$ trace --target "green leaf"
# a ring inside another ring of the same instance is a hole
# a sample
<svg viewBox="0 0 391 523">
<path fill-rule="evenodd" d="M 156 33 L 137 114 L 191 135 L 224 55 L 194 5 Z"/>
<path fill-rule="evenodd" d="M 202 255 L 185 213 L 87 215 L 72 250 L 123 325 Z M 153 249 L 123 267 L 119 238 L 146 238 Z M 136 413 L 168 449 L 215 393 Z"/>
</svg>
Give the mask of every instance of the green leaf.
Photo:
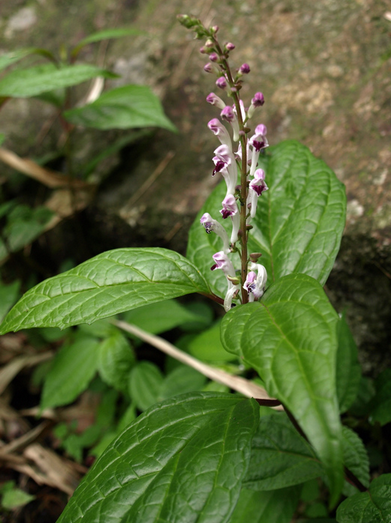
<svg viewBox="0 0 391 523">
<path fill-rule="evenodd" d="M 248 471 L 243 485 L 247 488 L 253 490 L 274 490 L 299 484 L 322 475 L 323 471 L 322 466 L 311 447 L 298 433 L 285 414 L 273 414 L 261 418 L 257 432 L 252 443 L 252 454 Z"/>
<path fill-rule="evenodd" d="M 228 521 L 239 496 L 241 485 L 250 457 L 251 441 L 258 422 L 259 410 L 256 402 L 231 395 L 222 395 L 211 393 L 191 393 L 156 405 L 135 420 L 106 450 L 94 465 L 75 492 L 57 523 L 76 523 L 82 520 L 91 523 L 145 523 L 156 521 L 175 523 L 222 523 Z"/>
<path fill-rule="evenodd" d="M 147 361 L 143 361 L 132 369 L 129 379 L 129 393 L 137 408 L 141 411 L 145 410 L 157 403 L 163 380 L 163 375 L 156 365 Z"/>
<path fill-rule="evenodd" d="M 302 274 L 294 274 L 284 277 L 272 284 L 261 301 L 234 308 L 224 317 L 222 325 L 222 342 L 226 349 L 244 358 L 261 375 L 270 396 L 278 398 L 292 413 L 315 449 L 325 468 L 329 481 L 331 492 L 331 503 L 336 503 L 343 485 L 341 430 L 336 392 L 335 370 L 337 346 L 336 329 L 338 317 L 328 300 L 320 284 L 310 277 Z"/>
<path fill-rule="evenodd" d="M 146 34 L 145 32 L 140 30 L 134 29 L 120 28 L 115 29 L 108 29 L 94 33 L 83 39 L 72 49 L 71 54 L 72 57 L 76 57 L 81 49 L 86 45 L 91 43 L 98 42 L 104 40 L 111 39 L 115 39 L 127 36 Z"/>
<path fill-rule="evenodd" d="M 35 496 L 29 494 L 20 489 L 16 488 L 8 489 L 4 492 L 2 497 L 0 505 L 7 510 L 12 510 L 25 505 L 35 499 Z"/>
<path fill-rule="evenodd" d="M 156 95 L 147 86 L 135 85 L 126 85 L 103 93 L 96 101 L 82 107 L 69 110 L 64 113 L 64 117 L 70 122 L 74 124 L 103 130 L 114 129 L 124 129 L 153 126 L 161 127 L 172 131 L 177 132 L 176 128 L 164 114 L 160 101 Z"/>
<path fill-rule="evenodd" d="M 36 96 L 42 93 L 65 87 L 73 86 L 99 76 L 107 78 L 116 78 L 116 75 L 104 69 L 92 65 L 86 64 L 75 65 L 58 68 L 53 64 L 45 64 L 22 70 L 18 69 L 13 71 L 0 80 L 0 96 L 19 97 L 23 98 Z"/>
<path fill-rule="evenodd" d="M 127 391 L 130 371 L 136 365 L 136 358 L 134 352 L 127 339 L 121 332 L 115 332 L 114 334 L 102 342 L 99 348 L 98 357 L 98 370 L 101 377 L 107 384 L 112 386 L 119 391 Z"/>
<path fill-rule="evenodd" d="M 368 492 L 357 494 L 346 499 L 337 509 L 337 523 L 389 523 L 391 520 L 391 474 L 385 474 L 375 479 L 371 484 Z"/>
<path fill-rule="evenodd" d="M 361 439 L 356 433 L 344 425 L 342 428 L 342 434 L 343 456 L 345 466 L 358 478 L 365 487 L 368 487 L 370 482 L 369 467 L 369 461 L 367 452 Z"/>
<path fill-rule="evenodd" d="M 226 351 L 223 346 L 220 339 L 221 321 L 217 321 L 215 325 L 196 336 L 193 336 L 187 344 L 187 349 L 191 355 L 203 361 L 210 362 L 219 362 L 232 361 L 237 359 L 236 356 Z"/>
<path fill-rule="evenodd" d="M 159 334 L 170 330 L 180 326 L 185 323 L 198 320 L 198 316 L 192 313 L 176 301 L 172 300 L 165 300 L 167 301 L 157 303 L 149 304 L 131 311 L 125 312 L 124 317 L 125 321 L 153 334 Z"/>
<path fill-rule="evenodd" d="M 251 223 L 253 227 L 249 235 L 248 252 L 262 252 L 261 263 L 267 268 L 269 284 L 281 277 L 293 273 L 302 273 L 313 277 L 323 285 L 326 281 L 338 252 L 345 221 L 346 200 L 344 186 L 336 177 L 332 170 L 321 160 L 314 157 L 308 148 L 296 141 L 287 141 L 270 148 L 271 157 L 267 156 L 261 163 L 266 172 L 266 179 L 269 189 L 259 199 L 256 216 Z M 219 212 L 227 188 L 223 181 L 213 192 L 201 210 L 190 230 L 187 257 L 205 273 L 212 289 L 216 294 L 224 295 L 226 291 L 226 281 L 222 271 L 209 271 L 213 264 L 212 255 L 222 248 L 221 241 L 216 234 L 206 234 L 199 221 L 203 213 L 208 212 L 230 231 L 231 225 L 230 220 L 221 219 Z"/>
<path fill-rule="evenodd" d="M 57 354 L 53 364 L 46 377 L 43 389 L 41 404 L 42 410 L 68 404 L 75 400 L 88 386 L 94 375 L 97 369 L 97 358 L 99 347 L 99 341 L 94 338 L 79 336 L 74 343 L 63 346 Z"/>
<path fill-rule="evenodd" d="M 241 491 L 239 499 L 229 523 L 290 523 L 298 503 L 300 494 L 300 488 L 296 487 L 287 488 L 271 491 L 257 492 L 243 488 Z"/>
<path fill-rule="evenodd" d="M 3 143 L 5 139 L 5 135 L 2 133 L 0 133 L 0 145 L 2 145 L 2 143 Z"/>
<path fill-rule="evenodd" d="M 195 292 L 208 294 L 209 290 L 205 281 L 198 269 L 182 256 L 170 250 L 158 248 L 124 248 L 103 253 L 66 272 L 45 281 L 28 291 L 9 313 L 1 327 L 0 335 L 10 331 L 33 327 L 48 326 L 64 328 L 68 326 L 91 322 L 150 303 L 161 301 Z"/>
<path fill-rule="evenodd" d="M 23 48 L 12 52 L 6 53 L 0 56 L 0 71 L 22 59 L 27 56 L 33 54 L 37 54 L 45 57 L 52 61 L 55 61 L 55 57 L 50 52 L 45 49 L 37 48 Z"/>
<path fill-rule="evenodd" d="M 338 347 L 337 356 L 337 393 L 341 413 L 346 412 L 354 402 L 357 396 L 359 389 L 361 377 L 361 368 L 358 359 L 358 350 L 352 335 L 346 321 L 345 314 L 343 314 L 338 323 L 337 328 Z"/>
<path fill-rule="evenodd" d="M 383 426 L 391 421 L 391 369 L 387 368 L 381 373 L 375 381 L 376 393 L 370 404 L 370 421 L 373 423 L 378 422 Z"/>
<path fill-rule="evenodd" d="M 16 301 L 19 294 L 20 282 L 15 280 L 13 283 L 8 285 L 0 284 L 0 324 L 8 311 Z"/>
<path fill-rule="evenodd" d="M 168 374 L 161 385 L 159 393 L 159 401 L 165 400 L 174 396 L 190 392 L 201 391 L 205 385 L 206 381 L 206 377 L 193 369 L 184 365 L 181 365 Z"/>
</svg>

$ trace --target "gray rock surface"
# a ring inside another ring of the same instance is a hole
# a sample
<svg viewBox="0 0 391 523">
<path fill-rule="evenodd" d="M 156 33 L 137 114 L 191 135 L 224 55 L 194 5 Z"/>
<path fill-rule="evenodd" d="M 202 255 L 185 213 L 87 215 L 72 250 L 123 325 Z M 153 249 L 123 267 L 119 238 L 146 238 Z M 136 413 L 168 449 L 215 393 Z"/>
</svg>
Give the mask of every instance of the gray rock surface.
<svg viewBox="0 0 391 523">
<path fill-rule="evenodd" d="M 159 130 L 154 136 L 141 143 L 133 157 L 124 155 L 116 173 L 98 195 L 95 210 L 99 210 L 95 223 L 109 234 L 119 233 L 119 243 L 158 244 L 184 252 L 188 227 L 215 182 L 210 176 L 212 153 L 217 144 L 205 124 L 217 114 L 204 100 L 213 89 L 214 77 L 203 72 L 205 58 L 198 53 L 199 42 L 176 22 L 176 14 L 183 13 L 195 15 L 208 24 L 220 25 L 221 39 L 236 43 L 232 58 L 236 65 L 247 62 L 252 68 L 242 92 L 249 101 L 255 91 L 262 90 L 266 100 L 260 120 L 267 125 L 270 144 L 289 138 L 299 139 L 331 166 L 346 186 L 348 201 L 348 218 L 341 253 L 326 287 L 337 309 L 347 308 L 347 316 L 361 350 L 362 362 L 367 373 L 377 373 L 390 362 L 391 327 L 389 322 L 391 297 L 391 205 L 389 198 L 391 183 L 391 22 L 386 13 L 391 9 L 386 0 L 165 0 L 122 1 L 94 0 L 61 2 L 41 0 L 34 5 L 20 0 L 3 0 L 0 10 L 0 26 L 5 36 L 0 39 L 0 52 L 26 45 L 46 46 L 55 51 L 63 40 L 74 45 L 82 37 L 101 28 L 133 25 L 146 31 L 146 35 L 114 42 L 109 49 L 108 64 L 124 78 L 111 84 L 148 83 L 162 99 L 168 114 L 181 132 L 177 135 Z M 8 135 L 7 146 L 20 154 L 30 154 L 36 145 L 35 138 L 49 116 L 39 104 L 16 100 L 3 109 L 0 130 Z M 157 169 L 162 172 L 144 193 L 140 188 Z M 55 145 L 58 135 L 37 144 L 42 149 Z M 86 61 L 94 61 L 94 49 L 86 48 L 83 56 Z"/>
</svg>

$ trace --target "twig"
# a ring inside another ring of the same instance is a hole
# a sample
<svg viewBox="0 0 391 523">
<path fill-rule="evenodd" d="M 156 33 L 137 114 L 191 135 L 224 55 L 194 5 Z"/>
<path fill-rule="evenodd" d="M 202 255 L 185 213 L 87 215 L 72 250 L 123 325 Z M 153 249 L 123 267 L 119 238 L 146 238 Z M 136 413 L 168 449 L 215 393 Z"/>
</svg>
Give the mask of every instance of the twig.
<svg viewBox="0 0 391 523">
<path fill-rule="evenodd" d="M 276 401 L 269 397 L 265 389 L 254 383 L 241 377 L 234 376 L 219 369 L 214 368 L 200 361 L 186 353 L 178 349 L 173 345 L 160 337 L 153 335 L 135 326 L 123 321 L 113 320 L 113 324 L 125 331 L 130 333 L 157 348 L 168 355 L 185 364 L 191 367 L 212 380 L 223 384 L 247 397 L 256 398 L 263 400 Z M 274 406 L 275 410 L 282 410 L 282 406 Z"/>
</svg>

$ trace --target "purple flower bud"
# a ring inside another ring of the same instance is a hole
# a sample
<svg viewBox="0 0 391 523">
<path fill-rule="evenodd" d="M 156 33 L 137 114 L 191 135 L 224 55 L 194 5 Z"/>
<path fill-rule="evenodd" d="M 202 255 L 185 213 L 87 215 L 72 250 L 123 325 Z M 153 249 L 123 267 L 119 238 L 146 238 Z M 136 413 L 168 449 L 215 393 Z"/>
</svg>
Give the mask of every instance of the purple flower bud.
<svg viewBox="0 0 391 523">
<path fill-rule="evenodd" d="M 239 72 L 242 74 L 246 74 L 250 73 L 250 66 L 246 63 L 243 63 L 239 69 Z"/>
<path fill-rule="evenodd" d="M 212 73 L 213 71 L 212 65 L 211 63 L 207 63 L 204 67 L 204 71 L 208 73 Z"/>
<path fill-rule="evenodd" d="M 216 52 L 209 54 L 209 60 L 212 62 L 217 62 L 219 58 L 219 57 Z"/>
<path fill-rule="evenodd" d="M 232 107 L 228 106 L 225 106 L 220 115 L 222 119 L 228 121 L 226 122 L 232 123 L 236 117 Z"/>
<path fill-rule="evenodd" d="M 228 194 L 224 199 L 222 203 L 223 207 L 223 208 L 220 212 L 222 215 L 223 219 L 225 219 L 238 213 L 238 209 L 235 198 L 232 194 Z"/>
<path fill-rule="evenodd" d="M 206 47 L 201 47 L 199 51 L 200 51 L 201 54 L 206 54 L 208 51 L 204 48 Z"/>
<path fill-rule="evenodd" d="M 231 51 L 231 50 L 235 49 L 235 45 L 233 43 L 229 42 L 225 45 L 225 46 L 227 50 Z"/>
<path fill-rule="evenodd" d="M 227 145 L 230 149 L 232 148 L 232 144 L 230 136 L 227 130 L 221 122 L 216 118 L 215 118 L 210 121 L 209 120 L 208 126 L 211 131 L 216 135 L 222 144 Z"/>
<path fill-rule="evenodd" d="M 210 29 L 216 34 L 219 30 L 219 26 L 215 25 Z"/>
<path fill-rule="evenodd" d="M 217 106 L 220 109 L 224 109 L 225 105 L 224 101 L 214 93 L 210 93 L 207 97 L 206 100 L 209 104 Z"/>
<path fill-rule="evenodd" d="M 205 47 L 210 49 L 214 47 L 214 41 L 209 38 L 205 43 Z"/>
<path fill-rule="evenodd" d="M 260 124 L 256 127 L 255 132 L 255 134 L 258 135 L 266 136 L 267 133 L 267 129 L 265 125 L 264 124 Z"/>
<path fill-rule="evenodd" d="M 254 107 L 258 107 L 263 105 L 264 103 L 264 96 L 262 92 L 257 92 L 252 99 L 251 102 Z"/>
<path fill-rule="evenodd" d="M 224 89 L 227 87 L 227 83 L 225 77 L 221 76 L 223 77 L 218 78 L 216 82 L 216 84 L 219 88 Z"/>
</svg>

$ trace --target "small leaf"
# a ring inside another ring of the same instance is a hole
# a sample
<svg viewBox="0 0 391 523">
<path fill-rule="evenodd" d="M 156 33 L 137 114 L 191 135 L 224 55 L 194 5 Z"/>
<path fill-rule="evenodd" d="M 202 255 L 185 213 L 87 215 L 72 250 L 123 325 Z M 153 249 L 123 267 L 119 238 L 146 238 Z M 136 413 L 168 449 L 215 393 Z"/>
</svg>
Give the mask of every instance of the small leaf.
<svg viewBox="0 0 391 523">
<path fill-rule="evenodd" d="M 343 314 L 337 325 L 338 350 L 337 353 L 337 394 L 341 413 L 346 412 L 354 402 L 359 390 L 361 375 L 361 368 L 358 359 L 358 350 L 352 335 L 346 321 L 345 314 Z"/>
<path fill-rule="evenodd" d="M 270 491 L 258 492 L 242 488 L 238 502 L 232 515 L 228 523 L 290 523 L 299 501 L 300 491 L 300 487 L 291 487 L 282 489 Z"/>
<path fill-rule="evenodd" d="M 127 36 L 146 34 L 145 32 L 140 30 L 130 28 L 119 28 L 115 29 L 108 29 L 94 33 L 83 39 L 72 49 L 71 54 L 72 57 L 76 57 L 81 49 L 86 45 L 91 43 L 98 42 L 104 40 L 111 39 L 115 39 Z"/>
<path fill-rule="evenodd" d="M 127 312 L 124 315 L 124 320 L 144 330 L 153 334 L 159 334 L 170 330 L 180 326 L 185 323 L 192 321 L 197 321 L 198 316 L 190 312 L 178 302 L 173 300 L 165 300 L 167 301 L 157 303 L 149 304 Z"/>
<path fill-rule="evenodd" d="M 132 348 L 124 335 L 117 331 L 100 344 L 98 355 L 98 370 L 101 377 L 107 384 L 113 386 L 116 390 L 123 391 L 127 391 L 130 371 L 136 365 L 136 358 Z"/>
<path fill-rule="evenodd" d="M 261 418 L 257 432 L 252 443 L 252 455 L 244 486 L 252 490 L 274 490 L 303 483 L 307 480 L 322 476 L 323 470 L 322 466 L 311 447 L 298 433 L 285 414 L 273 414 Z"/>
<path fill-rule="evenodd" d="M 182 394 L 190 392 L 201 391 L 206 383 L 206 377 L 193 369 L 184 365 L 181 365 L 168 374 L 161 385 L 159 393 L 159 401 L 160 401 Z"/>
<path fill-rule="evenodd" d="M 8 285 L 0 284 L 0 325 L 4 317 L 15 302 L 19 294 L 20 282 L 15 280 L 13 283 Z"/>
<path fill-rule="evenodd" d="M 55 61 L 55 57 L 50 52 L 45 49 L 35 48 L 23 48 L 12 52 L 6 53 L 0 56 L 0 71 L 22 59 L 27 56 L 33 54 L 37 54 L 45 57 L 52 61 Z"/>
<path fill-rule="evenodd" d="M 203 361 L 210 362 L 221 362 L 237 360 L 236 356 L 226 351 L 223 346 L 220 339 L 221 322 L 219 320 L 215 325 L 198 335 L 191 338 L 187 345 L 187 348 L 191 355 Z"/>
<path fill-rule="evenodd" d="M 290 140 L 270 148 L 266 156 L 261 161 L 261 166 L 266 170 L 266 181 L 269 189 L 259 198 L 256 217 L 250 222 L 253 227 L 249 235 L 248 252 L 262 252 L 261 262 L 267 269 L 269 285 L 280 277 L 293 273 L 302 273 L 313 277 L 323 285 L 326 281 L 338 252 L 345 221 L 346 201 L 344 186 L 324 162 L 314 157 L 308 148 L 296 141 Z M 205 274 L 213 292 L 222 296 L 226 291 L 226 281 L 222 271 L 209 271 L 213 263 L 212 255 L 222 248 L 221 241 L 216 234 L 207 234 L 200 224 L 200 219 L 203 213 L 208 212 L 230 231 L 231 225 L 230 220 L 223 220 L 219 215 L 221 204 L 226 192 L 226 186 L 223 181 L 212 193 L 196 218 L 190 230 L 187 257 Z"/>
<path fill-rule="evenodd" d="M 371 484 L 369 488 L 369 492 L 361 493 L 357 494 L 346 499 L 337 509 L 337 523 L 389 523 L 391 520 L 391 474 L 385 474 L 375 479 Z"/>
<path fill-rule="evenodd" d="M 343 454 L 344 464 L 361 482 L 366 487 L 368 487 L 370 482 L 369 467 L 369 461 L 367 452 L 361 439 L 356 433 L 344 425 L 342 428 L 342 436 Z"/>
<path fill-rule="evenodd" d="M 239 496 L 241 485 L 250 457 L 251 440 L 258 422 L 259 410 L 256 402 L 231 395 L 222 395 L 211 393 L 191 393 L 157 405 L 138 417 L 106 450 L 93 466 L 76 491 L 57 523 L 77 523 L 82 520 L 97 523 L 145 523 L 155 521 L 175 523 L 227 523 Z"/>
<path fill-rule="evenodd" d="M 391 421 L 391 369 L 387 368 L 381 373 L 375 381 L 376 393 L 370 404 L 370 420 L 372 423 L 377 421 L 383 426 Z"/>
<path fill-rule="evenodd" d="M 16 488 L 11 488 L 13 489 L 6 490 L 3 495 L 0 503 L 3 508 L 7 510 L 12 510 L 25 505 L 35 499 L 35 496 L 29 494 L 20 489 Z"/>
<path fill-rule="evenodd" d="M 177 132 L 176 128 L 164 114 L 160 101 L 154 93 L 147 86 L 135 85 L 126 85 L 103 93 L 96 101 L 82 107 L 65 111 L 64 116 L 69 122 L 86 127 L 90 127 L 102 130 L 115 129 L 126 129 L 138 127 L 144 127 L 155 126 L 164 128 L 172 131 Z"/>
<path fill-rule="evenodd" d="M 58 68 L 53 64 L 45 64 L 26 69 L 18 69 L 11 72 L 0 80 L 0 96 L 19 97 L 23 98 L 36 96 L 42 93 L 65 87 L 76 85 L 96 77 L 101 76 L 107 78 L 116 78 L 116 75 L 104 69 L 92 65 L 84 64 L 68 66 Z"/>
<path fill-rule="evenodd" d="M 137 408 L 142 411 L 147 409 L 157 403 L 163 380 L 163 375 L 157 366 L 150 362 L 144 361 L 134 367 L 129 376 L 129 393 Z"/>
<path fill-rule="evenodd" d="M 261 302 L 257 302 L 234 308 L 224 317 L 222 325 L 222 342 L 226 349 L 240 356 L 256 370 L 262 378 L 269 395 L 277 398 L 291 411 L 321 459 L 328 477 L 331 491 L 331 504 L 336 503 L 343 485 L 341 430 L 336 392 L 335 368 L 337 347 L 336 328 L 338 317 L 328 300 L 321 286 L 311 277 L 301 274 L 292 274 L 277 281 L 267 290 Z"/>
<path fill-rule="evenodd" d="M 66 272 L 45 281 L 28 291 L 9 313 L 1 326 L 0 334 L 10 331 L 33 327 L 49 326 L 64 328 L 68 326 L 91 322 L 150 303 L 162 301 L 194 292 L 208 294 L 209 290 L 203 276 L 190 262 L 180 255 L 170 250 L 158 248 L 124 248 L 103 253 Z"/>
<path fill-rule="evenodd" d="M 53 365 L 50 369 L 46 377 L 43 389 L 41 404 L 42 410 L 68 404 L 75 400 L 88 386 L 94 375 L 97 369 L 97 358 L 99 347 L 99 341 L 94 338 L 79 336 L 74 343 L 71 343 L 62 347 L 56 356 Z"/>
</svg>

